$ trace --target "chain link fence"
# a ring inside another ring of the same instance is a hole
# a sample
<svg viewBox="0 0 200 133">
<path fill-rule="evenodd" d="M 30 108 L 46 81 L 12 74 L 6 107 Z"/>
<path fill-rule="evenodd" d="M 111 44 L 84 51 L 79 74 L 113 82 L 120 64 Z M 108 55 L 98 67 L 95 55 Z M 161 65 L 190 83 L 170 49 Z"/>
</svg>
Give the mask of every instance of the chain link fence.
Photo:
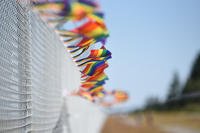
<svg viewBox="0 0 200 133">
<path fill-rule="evenodd" d="M 80 73 L 61 43 L 58 36 L 54 33 L 53 29 L 49 28 L 37 15 L 31 11 L 31 6 L 28 1 L 4 0 L 0 0 L 0 133 L 70 133 L 98 133 L 106 117 L 106 115 L 96 106 L 80 98 L 64 98 L 63 94 L 65 94 L 78 88 L 80 83 Z"/>
</svg>

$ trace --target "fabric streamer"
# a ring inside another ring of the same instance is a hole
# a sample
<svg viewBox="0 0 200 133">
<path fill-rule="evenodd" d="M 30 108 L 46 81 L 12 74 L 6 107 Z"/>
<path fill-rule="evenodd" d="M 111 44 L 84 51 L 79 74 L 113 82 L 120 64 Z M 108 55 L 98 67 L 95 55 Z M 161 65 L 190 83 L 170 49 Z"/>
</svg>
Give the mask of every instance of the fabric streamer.
<svg viewBox="0 0 200 133">
<path fill-rule="evenodd" d="M 112 58 L 110 51 L 105 48 L 105 44 L 109 33 L 107 28 L 104 22 L 104 14 L 101 12 L 99 4 L 94 0 L 77 0 L 75 3 L 70 0 L 32 0 L 34 10 L 38 12 L 43 19 L 49 24 L 54 26 L 56 32 L 60 37 L 64 45 L 71 54 L 72 58 L 75 62 L 81 73 L 81 85 L 78 91 L 72 94 L 80 96 L 94 102 L 98 103 L 103 106 L 108 105 L 112 105 L 118 103 L 125 102 L 128 98 L 128 94 L 125 92 L 116 90 L 111 92 L 106 91 L 103 86 L 108 78 L 104 71 L 108 66 L 108 59 Z M 76 27 L 69 31 L 65 25 L 70 21 L 75 24 L 82 22 L 79 26 L 74 26 Z M 114 98 L 113 102 L 108 102 L 103 99 L 107 96 L 111 96 Z M 94 49 L 98 42 L 101 44 L 101 48 L 97 49 Z M 82 56 L 87 55 L 89 56 Z"/>
</svg>

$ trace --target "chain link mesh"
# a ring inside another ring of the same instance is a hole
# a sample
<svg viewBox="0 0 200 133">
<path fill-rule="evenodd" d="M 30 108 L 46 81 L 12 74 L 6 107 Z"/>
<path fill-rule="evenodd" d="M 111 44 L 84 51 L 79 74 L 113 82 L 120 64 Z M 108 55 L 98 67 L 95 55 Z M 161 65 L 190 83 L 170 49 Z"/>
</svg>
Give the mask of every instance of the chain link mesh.
<svg viewBox="0 0 200 133">
<path fill-rule="evenodd" d="M 52 132 L 60 116 L 62 104 L 61 87 L 61 57 L 64 51 L 64 49 L 58 38 L 51 29 L 30 10 L 30 3 L 27 1 L 5 0 L 0 0 L 0 132 L 12 133 L 35 132 L 39 133 Z"/>
<path fill-rule="evenodd" d="M 96 106 L 80 98 L 73 98 L 67 97 L 67 99 L 63 99 L 62 92 L 66 94 L 77 89 L 80 85 L 80 77 L 81 75 L 78 68 L 72 60 L 70 56 L 65 50 L 56 33 L 44 23 L 39 17 L 39 16 L 32 12 L 29 0 L 0 0 L 0 133 L 81 133 L 98 133 L 106 117 Z"/>
</svg>

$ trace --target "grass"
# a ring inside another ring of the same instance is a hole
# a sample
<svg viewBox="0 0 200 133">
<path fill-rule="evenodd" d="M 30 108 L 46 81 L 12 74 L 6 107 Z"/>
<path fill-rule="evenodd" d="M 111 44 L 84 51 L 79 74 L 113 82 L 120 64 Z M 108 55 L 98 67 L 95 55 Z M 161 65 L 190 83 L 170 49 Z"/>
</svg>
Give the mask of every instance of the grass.
<svg viewBox="0 0 200 133">
<path fill-rule="evenodd" d="M 187 112 L 181 111 L 183 112 L 158 112 L 154 113 L 155 120 L 157 123 L 161 123 L 167 125 L 178 125 L 183 127 L 195 129 L 200 131 L 200 113 Z"/>
<path fill-rule="evenodd" d="M 149 125 L 147 120 L 149 112 L 148 112 L 137 114 L 126 116 L 120 116 L 118 115 L 110 116 L 107 120 L 105 124 L 103 130 L 102 128 L 102 133 L 170 133 L 165 131 L 163 127 L 169 127 L 173 128 L 174 126 L 178 126 L 179 128 L 195 130 L 200 132 L 200 112 L 177 111 L 169 111 L 167 112 L 155 112 L 151 113 L 152 119 L 153 119 L 151 125 L 150 123 Z M 139 117 L 140 124 L 138 125 L 134 124 L 136 119 L 138 120 Z"/>
</svg>

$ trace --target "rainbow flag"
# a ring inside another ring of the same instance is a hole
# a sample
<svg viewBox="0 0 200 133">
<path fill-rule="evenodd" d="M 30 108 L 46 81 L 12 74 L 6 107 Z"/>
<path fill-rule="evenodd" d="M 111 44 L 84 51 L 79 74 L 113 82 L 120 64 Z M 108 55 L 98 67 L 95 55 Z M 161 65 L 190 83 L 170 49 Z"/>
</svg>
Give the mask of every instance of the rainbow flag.
<svg viewBox="0 0 200 133">
<path fill-rule="evenodd" d="M 83 68 L 85 69 L 81 71 L 83 74 L 91 76 L 96 73 L 102 72 L 104 69 L 108 67 L 108 64 L 104 61 L 97 61 L 99 62 L 94 62 L 87 64 L 85 68 Z"/>
<path fill-rule="evenodd" d="M 88 38 L 94 38 L 96 41 L 97 42 L 101 41 L 109 36 L 109 34 L 105 26 L 104 28 L 104 25 L 102 25 L 96 22 L 92 21 L 89 21 L 79 27 L 75 28 L 77 29 L 72 30 L 72 32 L 77 33 Z"/>
<path fill-rule="evenodd" d="M 87 88 L 85 89 L 90 88 L 100 86 L 105 84 L 105 81 L 101 80 L 103 81 L 97 81 L 87 82 L 83 82 L 81 85 L 82 88 Z"/>
<path fill-rule="evenodd" d="M 80 92 L 80 95 L 84 98 L 90 101 L 94 102 L 94 98 L 93 97 L 90 93 L 86 92 Z"/>
<path fill-rule="evenodd" d="M 93 21 L 98 23 L 100 25 L 106 29 L 106 25 L 104 23 L 103 15 L 104 17 L 103 13 L 99 12 L 95 12 L 91 14 L 88 14 L 87 18 L 89 21 Z"/>
<path fill-rule="evenodd" d="M 91 38 L 89 38 L 83 37 L 79 42 L 74 45 L 71 45 L 67 47 L 70 48 L 79 48 L 79 49 L 87 47 L 95 43 L 95 40 Z"/>
<path fill-rule="evenodd" d="M 100 57 L 105 57 L 111 55 L 111 52 L 105 49 L 94 49 L 96 50 L 91 50 L 89 57 L 93 58 Z"/>
<path fill-rule="evenodd" d="M 126 92 L 118 90 L 115 90 L 111 92 L 112 94 L 118 102 L 123 102 L 127 100 L 128 98 L 128 94 Z"/>
<path fill-rule="evenodd" d="M 69 15 L 70 9 L 70 4 L 68 0 L 60 1 L 56 1 L 46 2 L 37 0 L 39 1 L 37 2 L 35 2 L 34 5 L 34 9 L 38 10 L 40 12 L 41 16 L 52 17 L 54 17 L 55 20 L 60 20 L 62 16 L 62 19 L 67 16 Z"/>
<path fill-rule="evenodd" d="M 92 93 L 92 95 L 102 99 L 105 95 L 107 95 L 106 91 L 104 90 L 103 90 L 96 92 Z"/>
<path fill-rule="evenodd" d="M 77 60 L 75 60 L 78 64 L 79 62 L 79 66 L 85 65 L 86 64 L 90 62 L 97 61 L 102 61 L 102 60 L 106 61 L 111 58 L 111 52 L 105 49 L 99 49 L 95 50 L 91 50 L 90 52 L 90 55 L 88 57 Z"/>
<path fill-rule="evenodd" d="M 91 88 L 87 91 L 90 92 L 91 94 L 100 92 L 104 90 L 103 86 L 98 86 L 96 87 Z"/>
<path fill-rule="evenodd" d="M 78 60 L 75 60 L 75 61 L 78 65 L 79 66 L 83 66 L 88 64 L 88 63 L 102 61 L 106 61 L 112 57 L 110 56 L 106 56 L 108 57 L 104 57 L 90 58 L 86 58 Z"/>
<path fill-rule="evenodd" d="M 95 81 L 103 81 L 108 80 L 108 76 L 103 72 L 101 73 L 96 74 L 96 75 L 90 76 L 84 80 L 86 81 L 84 82 Z"/>
<path fill-rule="evenodd" d="M 91 6 L 83 3 L 75 2 L 73 3 L 72 3 L 71 7 L 70 18 L 71 20 L 75 20 L 76 21 L 80 20 L 84 18 L 89 14 L 93 13 L 95 9 L 93 9 L 95 8 Z"/>
<path fill-rule="evenodd" d="M 99 5 L 96 1 L 92 0 L 78 0 L 78 2 L 92 7 L 94 8 L 98 8 L 99 6 Z"/>
</svg>

